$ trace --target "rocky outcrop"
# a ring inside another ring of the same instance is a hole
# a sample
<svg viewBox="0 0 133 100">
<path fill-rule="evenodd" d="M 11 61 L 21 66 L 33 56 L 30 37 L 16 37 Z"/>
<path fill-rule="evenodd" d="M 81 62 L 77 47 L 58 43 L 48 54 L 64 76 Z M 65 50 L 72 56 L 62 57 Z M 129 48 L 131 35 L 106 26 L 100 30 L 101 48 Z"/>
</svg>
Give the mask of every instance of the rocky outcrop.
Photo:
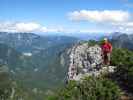
<svg viewBox="0 0 133 100">
<path fill-rule="evenodd" d="M 69 57 L 69 61 L 68 76 L 68 80 L 79 80 L 84 77 L 87 76 L 98 76 L 102 73 L 107 72 L 112 72 L 114 71 L 114 67 L 113 66 L 109 66 L 108 68 L 103 66 L 102 51 L 100 47 L 101 46 L 96 45 L 92 46 L 89 46 L 88 43 L 82 43 L 84 44 L 79 44 L 74 46 L 70 49 L 68 51 Z"/>
</svg>

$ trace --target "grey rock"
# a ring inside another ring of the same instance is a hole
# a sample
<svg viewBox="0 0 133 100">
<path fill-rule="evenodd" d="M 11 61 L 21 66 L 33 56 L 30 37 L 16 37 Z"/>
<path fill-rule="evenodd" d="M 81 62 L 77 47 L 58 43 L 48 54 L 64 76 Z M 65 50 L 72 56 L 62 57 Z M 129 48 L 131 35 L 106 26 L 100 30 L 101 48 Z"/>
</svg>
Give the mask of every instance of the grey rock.
<svg viewBox="0 0 133 100">
<path fill-rule="evenodd" d="M 114 68 L 115 68 L 114 66 L 110 66 L 107 68 L 108 67 L 103 67 L 103 63 L 102 52 L 101 47 L 97 45 L 91 46 L 88 45 L 88 43 L 83 43 L 85 44 L 79 44 L 72 47 L 72 48 L 68 50 L 69 54 L 69 60 L 70 60 L 68 71 L 68 80 L 77 80 L 77 81 L 85 77 L 86 76 L 96 76 L 96 77 L 100 75 L 102 73 L 114 72 Z"/>
</svg>

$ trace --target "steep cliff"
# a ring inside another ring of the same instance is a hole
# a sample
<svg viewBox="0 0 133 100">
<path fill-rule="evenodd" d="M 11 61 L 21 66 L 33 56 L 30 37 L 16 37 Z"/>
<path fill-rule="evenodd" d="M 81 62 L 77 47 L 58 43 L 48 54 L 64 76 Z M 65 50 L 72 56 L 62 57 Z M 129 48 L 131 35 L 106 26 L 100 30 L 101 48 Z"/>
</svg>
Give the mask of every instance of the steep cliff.
<svg viewBox="0 0 133 100">
<path fill-rule="evenodd" d="M 103 73 L 114 72 L 114 66 L 110 66 L 106 67 L 108 66 L 105 67 L 103 64 L 102 51 L 99 45 L 89 46 L 90 45 L 86 42 L 87 43 L 79 44 L 74 46 L 70 49 L 68 50 L 69 60 L 68 71 L 68 75 L 67 79 L 70 80 L 79 80 L 84 77 L 87 76 L 98 76 Z"/>
</svg>

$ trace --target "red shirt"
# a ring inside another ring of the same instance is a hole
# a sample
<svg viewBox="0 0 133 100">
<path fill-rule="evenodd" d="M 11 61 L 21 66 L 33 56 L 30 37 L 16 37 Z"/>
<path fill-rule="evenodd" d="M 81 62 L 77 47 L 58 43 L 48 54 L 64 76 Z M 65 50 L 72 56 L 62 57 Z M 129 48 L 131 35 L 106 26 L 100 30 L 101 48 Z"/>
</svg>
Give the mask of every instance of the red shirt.
<svg viewBox="0 0 133 100">
<path fill-rule="evenodd" d="M 102 46 L 102 49 L 103 53 L 111 53 L 112 51 L 112 47 L 111 43 L 107 42 L 108 43 L 104 43 Z"/>
</svg>

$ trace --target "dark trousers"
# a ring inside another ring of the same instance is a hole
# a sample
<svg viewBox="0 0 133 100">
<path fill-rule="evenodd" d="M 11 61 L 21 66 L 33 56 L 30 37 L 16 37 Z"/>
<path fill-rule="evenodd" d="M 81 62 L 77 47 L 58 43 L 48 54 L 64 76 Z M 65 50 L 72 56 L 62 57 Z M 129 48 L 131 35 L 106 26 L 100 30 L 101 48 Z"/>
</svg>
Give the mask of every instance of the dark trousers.
<svg viewBox="0 0 133 100">
<path fill-rule="evenodd" d="M 108 53 L 103 53 L 103 57 L 104 61 L 103 63 L 106 65 L 110 65 L 110 55 L 112 54 Z"/>
</svg>

